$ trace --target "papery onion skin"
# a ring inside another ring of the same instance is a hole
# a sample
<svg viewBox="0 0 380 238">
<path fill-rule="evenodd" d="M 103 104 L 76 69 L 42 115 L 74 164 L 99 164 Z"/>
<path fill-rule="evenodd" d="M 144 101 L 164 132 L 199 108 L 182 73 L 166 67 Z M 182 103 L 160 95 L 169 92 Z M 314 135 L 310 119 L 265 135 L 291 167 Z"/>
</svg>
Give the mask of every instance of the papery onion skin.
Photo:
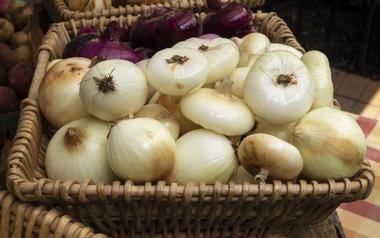
<svg viewBox="0 0 380 238">
<path fill-rule="evenodd" d="M 85 109 L 79 96 L 79 88 L 82 77 L 86 74 L 89 69 L 91 61 L 85 58 L 75 57 L 73 58 L 65 59 L 53 65 L 51 69 L 47 72 L 42 81 L 39 91 L 39 103 L 42 113 L 51 126 L 58 128 L 74 120 L 87 116 L 88 114 Z"/>
<path fill-rule="evenodd" d="M 73 121 L 60 128 L 51 139 L 47 148 L 45 161 L 46 171 L 49 178 L 63 181 L 67 180 L 83 182 L 86 179 L 90 179 L 96 183 L 110 183 L 116 179 L 115 175 L 112 171 L 108 163 L 106 150 L 107 140 L 107 135 L 111 126 L 111 124 L 89 117 Z"/>
<path fill-rule="evenodd" d="M 155 181 L 167 177 L 173 168 L 175 163 L 175 154 L 176 146 L 175 141 L 166 127 L 160 122 L 149 118 L 138 118 L 119 121 L 111 130 L 109 136 L 107 149 L 109 157 L 109 162 L 114 172 L 122 179 L 130 179 L 138 183 L 149 181 Z"/>
<path fill-rule="evenodd" d="M 279 124 L 286 124 L 298 120 L 309 111 L 314 99 L 314 91 L 312 82 L 308 70 L 302 61 L 293 54 L 286 51 L 269 51 L 260 56 L 252 67 L 246 78 L 244 88 L 244 97 L 247 103 L 255 114 L 259 117 L 264 119 L 269 122 Z"/>
<path fill-rule="evenodd" d="M 144 74 L 135 64 L 125 60 L 108 60 L 95 64 L 86 74 L 81 81 L 79 94 L 83 104 L 89 114 L 106 121 L 114 121 L 130 115 L 141 109 L 147 99 L 148 93 L 148 84 Z"/>
<path fill-rule="evenodd" d="M 301 59 L 309 70 L 311 77 L 313 81 L 315 93 L 315 98 L 311 109 L 314 109 L 322 107 L 332 107 L 334 99 L 334 92 L 333 83 L 331 77 L 331 72 L 328 59 L 324 53 L 314 50 L 305 53 Z"/>
<path fill-rule="evenodd" d="M 212 33 L 217 34 L 223 37 L 227 37 L 227 38 L 235 36 L 237 32 L 243 29 L 251 23 L 252 19 L 252 13 L 250 9 L 246 6 L 241 4 L 236 3 L 232 3 L 224 8 L 214 12 L 209 13 L 203 21 L 204 33 Z"/>
<path fill-rule="evenodd" d="M 218 181 L 224 183 L 228 182 L 236 169 L 237 165 L 237 160 L 235 156 L 234 150 L 229 141 L 226 137 L 211 131 L 203 129 L 198 129 L 187 133 L 177 140 L 176 159 L 175 166 L 172 173 L 171 178 L 180 184 L 185 184 L 189 182 L 212 184 Z"/>
<path fill-rule="evenodd" d="M 283 50 L 288 51 L 292 53 L 298 57 L 299 58 L 300 58 L 304 55 L 301 52 L 294 48 L 290 46 L 284 44 L 276 43 L 271 43 L 269 46 L 268 51 L 270 51 Z"/>
<path fill-rule="evenodd" d="M 266 134 L 254 134 L 244 138 L 239 146 L 238 153 L 238 157 L 241 164 L 247 171 L 254 173 L 260 169 L 267 170 L 272 177 L 285 180 L 290 180 L 296 178 L 301 173 L 303 166 L 303 160 L 300 153 L 296 147 L 276 137 Z"/>
<path fill-rule="evenodd" d="M 174 96 L 181 96 L 195 91 L 202 87 L 206 81 L 209 71 L 208 61 L 204 55 L 196 50 L 187 48 L 167 48 L 156 53 L 149 61 L 147 69 L 147 79 L 152 86 L 162 93 Z M 178 56 L 179 60 L 175 60 Z"/>
<path fill-rule="evenodd" d="M 158 104 L 150 104 L 146 105 L 139 111 L 135 114 L 135 118 L 151 118 L 161 122 L 164 126 L 168 129 L 175 140 L 179 137 L 180 126 L 175 117 L 171 112 L 164 107 Z"/>
<path fill-rule="evenodd" d="M 354 119 L 349 116 L 344 112 L 330 107 L 325 107 L 316 109 L 308 113 L 298 122 L 293 131 L 292 142 L 300 151 L 304 159 L 304 165 L 303 174 L 309 178 L 322 180 L 329 179 L 339 179 L 352 177 L 360 168 L 362 162 L 366 154 L 366 139 L 361 129 Z"/>
</svg>

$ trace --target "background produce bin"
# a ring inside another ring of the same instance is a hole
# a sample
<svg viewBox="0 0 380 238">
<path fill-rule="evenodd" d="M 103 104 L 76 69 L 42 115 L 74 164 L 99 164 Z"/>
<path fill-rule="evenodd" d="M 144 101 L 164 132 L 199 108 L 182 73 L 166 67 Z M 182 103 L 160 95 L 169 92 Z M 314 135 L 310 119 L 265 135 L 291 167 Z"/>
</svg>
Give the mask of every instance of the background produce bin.
<svg viewBox="0 0 380 238">
<path fill-rule="evenodd" d="M 199 11 L 203 10 L 207 8 L 206 0 L 117 0 L 112 2 L 118 7 L 113 7 L 109 9 L 105 9 L 98 12 L 96 9 L 89 11 L 71 11 L 68 7 L 67 3 L 63 0 L 42 0 L 43 3 L 49 14 L 54 22 L 57 22 L 74 19 L 74 20 L 83 19 L 90 19 L 94 17 L 98 17 L 103 16 L 108 17 L 113 16 L 117 16 L 129 14 L 135 15 L 140 14 L 143 10 L 158 6 L 165 6 L 175 8 L 187 9 L 195 11 Z M 246 4 L 247 6 L 254 7 L 262 6 L 266 0 L 221 0 L 222 3 L 236 2 L 240 2 Z"/>
<path fill-rule="evenodd" d="M 361 169 L 353 178 L 336 181 L 330 180 L 324 182 L 301 180 L 294 182 L 283 182 L 276 180 L 267 183 L 251 184 L 247 183 L 239 184 L 232 182 L 225 184 L 217 183 L 210 185 L 189 183 L 184 186 L 175 183 L 167 184 L 162 181 L 153 184 L 148 182 L 143 185 L 134 185 L 132 181 L 121 182 L 117 180 L 111 184 L 95 184 L 90 181 L 80 183 L 73 181 L 54 181 L 46 177 L 44 162 L 45 151 L 49 140 L 44 129 L 45 122 L 38 106 L 38 89 L 46 71 L 48 62 L 61 56 L 64 47 L 81 26 L 96 25 L 102 29 L 111 19 L 102 17 L 90 20 L 72 21 L 52 25 L 41 46 L 35 77 L 28 97 L 23 103 L 17 135 L 9 157 L 8 188 L 21 200 L 31 202 L 41 202 L 58 205 L 68 214 L 78 218 L 85 224 L 93 227 L 103 233 L 117 237 L 128 235 L 169 235 L 177 236 L 181 233 L 197 236 L 203 234 L 215 237 L 230 236 L 252 237 L 256 235 L 260 236 L 270 231 L 285 231 L 295 226 L 302 226 L 322 221 L 342 203 L 366 198 L 371 191 L 374 183 L 374 174 L 367 160 L 363 163 Z M 257 12 L 254 16 L 253 22 L 258 31 L 268 36 L 271 41 L 287 44 L 303 52 L 303 48 L 299 44 L 285 23 L 274 13 L 265 13 Z M 137 17 L 129 15 L 127 17 L 111 18 L 122 24 L 130 25 Z M 204 18 L 205 12 L 199 15 Z"/>
</svg>

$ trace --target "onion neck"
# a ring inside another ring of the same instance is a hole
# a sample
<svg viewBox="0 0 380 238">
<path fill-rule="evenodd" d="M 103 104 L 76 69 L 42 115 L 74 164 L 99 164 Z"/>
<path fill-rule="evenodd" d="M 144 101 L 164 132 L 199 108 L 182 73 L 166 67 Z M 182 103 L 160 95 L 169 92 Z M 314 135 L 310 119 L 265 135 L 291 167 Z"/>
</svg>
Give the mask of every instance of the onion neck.
<svg viewBox="0 0 380 238">
<path fill-rule="evenodd" d="M 232 81 L 228 79 L 224 79 L 218 83 L 215 90 L 221 94 L 228 97 L 231 97 L 231 90 L 233 82 L 234 81 Z"/>
<path fill-rule="evenodd" d="M 79 128 L 73 127 L 69 127 L 66 132 L 64 138 L 64 142 L 67 147 L 72 148 L 78 147 L 81 143 L 82 145 L 82 140 L 84 136 L 84 135 Z"/>
<path fill-rule="evenodd" d="M 281 85 L 285 87 L 286 87 L 293 84 L 297 84 L 297 80 L 294 74 L 287 75 L 283 74 L 281 74 L 277 77 L 276 82 L 277 85 Z"/>
<path fill-rule="evenodd" d="M 187 61 L 190 59 L 186 56 L 174 55 L 169 59 L 166 59 L 166 62 L 169 64 L 173 64 L 177 63 L 182 65 Z"/>
<path fill-rule="evenodd" d="M 116 91 L 116 89 L 112 74 L 113 70 L 107 75 L 103 75 L 103 73 L 100 78 L 96 77 L 94 77 L 95 82 L 98 87 L 98 91 L 103 93 L 106 94 L 111 93 Z"/>
<path fill-rule="evenodd" d="M 270 173 L 267 169 L 261 168 L 259 173 L 255 175 L 255 180 L 259 183 L 266 180 Z"/>
</svg>

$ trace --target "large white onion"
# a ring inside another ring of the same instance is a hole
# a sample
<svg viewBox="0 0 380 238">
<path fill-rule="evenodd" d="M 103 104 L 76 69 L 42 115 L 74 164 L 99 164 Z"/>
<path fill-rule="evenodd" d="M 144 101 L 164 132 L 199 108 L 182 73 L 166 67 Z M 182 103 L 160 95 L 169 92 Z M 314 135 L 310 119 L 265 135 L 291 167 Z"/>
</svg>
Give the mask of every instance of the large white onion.
<svg viewBox="0 0 380 238">
<path fill-rule="evenodd" d="M 259 57 L 249 72 L 245 81 L 244 92 L 244 97 L 247 103 L 255 114 L 269 122 L 283 124 L 298 120 L 300 118 L 309 111 L 314 99 L 314 91 L 309 72 L 303 62 L 293 54 L 286 51 L 269 51 Z"/>
<path fill-rule="evenodd" d="M 208 62 L 209 66 L 209 71 L 208 78 L 206 83 L 208 84 L 213 83 L 224 78 L 230 74 L 234 70 L 238 63 L 239 59 L 239 53 L 238 48 L 233 41 L 225 38 L 206 39 L 194 38 L 190 38 L 186 40 L 179 42 L 172 47 L 175 48 L 189 48 L 197 50 L 205 56 Z"/>
<path fill-rule="evenodd" d="M 271 43 L 269 46 L 268 51 L 274 51 L 279 50 L 290 51 L 288 52 L 292 53 L 299 58 L 300 58 L 304 55 L 301 52 L 294 48 L 290 46 L 284 44 L 278 43 Z"/>
<path fill-rule="evenodd" d="M 149 60 L 150 59 L 145 59 L 143 60 L 142 60 L 137 63 L 136 62 L 136 66 L 138 66 L 144 74 L 147 79 L 147 67 Z M 149 101 L 156 92 L 157 91 L 148 81 L 148 96 L 147 101 Z"/>
<path fill-rule="evenodd" d="M 45 166 L 48 177 L 55 180 L 70 180 L 82 182 L 86 179 L 90 179 L 97 183 L 110 183 L 117 178 L 112 171 L 108 163 L 106 150 L 107 142 L 107 135 L 111 125 L 106 122 L 90 117 L 73 121 L 60 128 L 55 134 L 50 141 L 46 151 Z"/>
<path fill-rule="evenodd" d="M 255 32 L 256 33 L 251 33 L 245 36 L 241 39 L 241 43 L 239 45 L 239 50 L 240 56 L 239 60 L 238 67 L 251 67 L 260 55 L 261 55 L 268 49 L 270 44 L 270 40 L 265 35 L 261 33 Z"/>
<path fill-rule="evenodd" d="M 80 96 L 87 111 L 92 115 L 100 119 L 107 121 L 112 121 L 120 119 L 136 112 L 142 108 L 148 96 L 148 83 L 142 71 L 134 64 L 126 60 L 107 60 L 94 65 L 83 78 L 80 84 Z"/>
<path fill-rule="evenodd" d="M 109 134 L 108 145 L 107 149 L 109 161 L 112 169 L 120 178 L 129 179 L 140 183 L 146 181 L 155 181 L 164 178 L 170 174 L 175 162 L 175 155 L 176 145 L 174 139 L 166 127 L 158 121 L 148 118 L 138 118 L 119 121 L 111 130 Z"/>
<path fill-rule="evenodd" d="M 209 71 L 209 65 L 205 56 L 196 50 L 187 48 L 167 48 L 156 53 L 149 61 L 147 71 L 147 77 L 151 85 L 159 91 L 167 95 L 180 96 L 196 91 L 204 85 L 207 79 Z"/>
<path fill-rule="evenodd" d="M 232 94 L 236 96 L 236 97 L 243 98 L 244 96 L 244 88 L 245 80 L 249 72 L 250 68 L 248 67 L 238 67 L 240 68 L 236 68 L 228 77 L 228 79 L 229 79 L 233 82 L 231 90 Z"/>
<path fill-rule="evenodd" d="M 211 131 L 203 129 L 198 129 L 187 133 L 177 140 L 176 161 L 171 178 L 181 184 L 185 184 L 190 181 L 199 183 L 203 182 L 207 184 L 211 184 L 217 181 L 227 183 L 237 167 L 237 160 L 235 156 L 234 150 L 229 141 L 226 137 Z"/>
<path fill-rule="evenodd" d="M 231 94 L 231 88 L 232 82 L 229 80 L 223 80 L 215 91 L 214 89 L 203 88 L 191 94 L 182 97 L 180 105 L 182 113 L 189 119 L 207 129 L 212 130 L 223 135 L 234 136 L 242 135 L 248 132 L 255 124 L 254 117 L 249 107 L 238 98 L 232 95 Z"/>
<path fill-rule="evenodd" d="M 303 174 L 312 179 L 339 179 L 347 177 L 352 177 L 360 168 L 362 162 L 366 154 L 366 141 L 363 133 L 356 121 L 344 112 L 331 107 L 325 107 L 313 110 L 304 116 L 295 126 L 292 138 L 292 142 L 300 151 L 304 159 L 304 165 Z"/>
<path fill-rule="evenodd" d="M 84 117 L 88 115 L 83 105 L 79 96 L 79 87 L 81 79 L 88 72 L 91 61 L 86 58 L 75 57 L 62 60 L 54 64 L 46 74 L 41 82 L 39 94 L 39 103 L 42 113 L 48 122 L 55 128 L 59 128 L 71 121 Z"/>
</svg>

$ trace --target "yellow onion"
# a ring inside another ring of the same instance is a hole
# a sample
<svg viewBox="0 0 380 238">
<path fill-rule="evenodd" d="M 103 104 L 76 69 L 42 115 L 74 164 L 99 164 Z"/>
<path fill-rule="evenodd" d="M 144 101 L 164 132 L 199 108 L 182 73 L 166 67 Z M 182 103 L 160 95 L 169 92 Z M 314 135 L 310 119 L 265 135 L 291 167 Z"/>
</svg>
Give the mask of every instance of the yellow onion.
<svg viewBox="0 0 380 238">
<path fill-rule="evenodd" d="M 316 109 L 308 113 L 298 122 L 293 131 L 292 142 L 300 151 L 304 159 L 304 165 L 303 174 L 312 179 L 339 179 L 347 177 L 351 177 L 359 170 L 366 153 L 366 142 L 365 137 L 361 129 L 354 119 L 343 112 L 334 108 L 325 107 Z"/>
</svg>

